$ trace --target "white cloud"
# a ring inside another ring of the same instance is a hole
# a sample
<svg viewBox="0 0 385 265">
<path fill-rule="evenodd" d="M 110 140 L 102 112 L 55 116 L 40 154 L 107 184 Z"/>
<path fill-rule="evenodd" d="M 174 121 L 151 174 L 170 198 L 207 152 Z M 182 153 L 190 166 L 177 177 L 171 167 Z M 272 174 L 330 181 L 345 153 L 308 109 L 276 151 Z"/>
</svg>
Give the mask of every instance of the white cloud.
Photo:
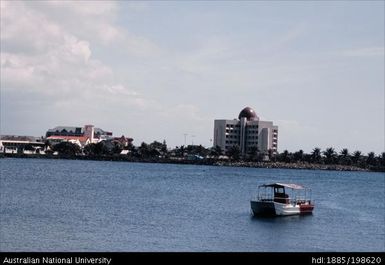
<svg viewBox="0 0 385 265">
<path fill-rule="evenodd" d="M 46 1 L 37 3 L 11 2 L 2 3 L 1 32 L 1 67 L 5 77 L 1 79 L 2 90 L 12 90 L 16 89 L 20 92 L 33 90 L 50 95 L 57 100 L 68 100 L 62 95 L 69 95 L 74 93 L 80 96 L 85 96 L 96 91 L 107 94 L 116 95 L 137 96 L 137 93 L 130 90 L 115 81 L 115 77 L 111 68 L 92 56 L 92 44 L 98 42 L 94 39 L 84 39 L 88 34 L 81 34 L 81 31 L 86 32 L 96 30 L 106 35 L 100 37 L 105 40 L 114 38 L 115 32 L 121 32 L 111 22 L 105 19 L 98 23 L 96 19 L 108 14 L 112 17 L 112 13 L 116 8 L 115 3 L 92 4 L 78 3 L 63 1 Z M 64 18 L 54 16 L 60 8 L 65 8 L 66 12 L 60 11 L 60 15 L 64 13 L 73 21 L 89 21 L 88 25 L 80 24 L 77 31 L 73 32 L 71 27 L 63 23 Z M 92 22 L 97 22 L 94 27 L 88 27 Z"/>
<path fill-rule="evenodd" d="M 379 56 L 384 56 L 384 47 L 368 47 L 364 48 L 349 49 L 342 51 L 342 55 L 352 57 L 360 57 Z"/>
<path fill-rule="evenodd" d="M 118 9 L 117 2 L 111 1 L 98 1 L 94 2 L 80 1 L 32 1 L 28 2 L 23 2 L 25 7 L 28 11 L 37 13 L 45 17 L 47 21 L 58 23 L 64 30 L 71 32 L 81 38 L 85 38 L 93 41 L 98 40 L 102 40 L 107 42 L 112 41 L 121 34 L 120 30 L 114 23 Z"/>
<path fill-rule="evenodd" d="M 88 15 L 97 16 L 103 16 L 112 14 L 117 11 L 117 3 L 113 1 L 107 1 L 95 2 L 91 4 L 86 2 L 78 1 L 68 1 L 56 0 L 52 0 L 47 2 L 43 4 L 45 4 L 52 7 L 56 9 L 61 9 L 65 8 L 65 11 L 75 13 L 82 16 L 90 16 Z"/>
<path fill-rule="evenodd" d="M 38 129 L 36 125 L 31 125 L 30 121 L 39 117 L 40 126 L 54 126 L 60 124 L 104 123 L 114 128 L 127 118 L 124 110 L 134 109 L 143 110 L 154 104 L 153 100 L 145 97 L 138 92 L 128 83 L 122 83 L 115 74 L 113 68 L 96 57 L 93 51 L 95 47 L 117 43 L 123 45 L 132 39 L 126 38 L 127 34 L 118 27 L 114 26 L 113 20 L 116 3 L 104 2 L 82 3 L 66 1 L 20 2 L 1 1 L 1 68 L 2 76 L 1 80 L 2 104 L 1 108 L 2 122 L 2 130 L 9 133 L 27 128 L 28 132 L 19 132 L 40 135 L 46 128 Z M 151 43 L 145 39 L 135 40 L 135 46 L 130 49 L 136 49 L 145 55 L 147 48 L 151 49 Z M 140 50 L 141 43 L 148 47 Z M 119 117 L 119 119 L 111 118 L 111 115 Z"/>
<path fill-rule="evenodd" d="M 118 11 L 118 2 L 110 1 L 77 2 L 67 1 L 55 1 L 51 3 L 49 0 L 42 3 L 49 11 L 53 11 L 50 15 L 51 19 L 58 22 L 65 29 L 75 34 L 80 38 L 84 38 L 93 42 L 107 46 L 111 48 L 120 50 L 131 56 L 147 56 L 159 53 L 160 49 L 153 43 L 149 40 L 141 36 L 136 35 L 127 31 L 114 23 L 116 19 Z M 42 6 L 33 6 L 40 9 Z M 138 5 L 132 5 L 133 8 Z"/>
<path fill-rule="evenodd" d="M 138 96 L 138 93 L 134 91 L 130 90 L 122 85 L 123 84 L 117 84 L 119 85 L 105 86 L 104 85 L 104 89 L 110 93 L 114 95 L 121 95 L 134 96 Z"/>
<path fill-rule="evenodd" d="M 1 7 L 1 32 L 2 52 L 5 51 L 30 54 L 39 53 L 43 53 L 63 39 L 62 31 L 58 25 L 52 21 L 47 20 L 45 16 L 42 14 L 26 7 L 20 2 L 15 2 L 3 1 Z"/>
</svg>

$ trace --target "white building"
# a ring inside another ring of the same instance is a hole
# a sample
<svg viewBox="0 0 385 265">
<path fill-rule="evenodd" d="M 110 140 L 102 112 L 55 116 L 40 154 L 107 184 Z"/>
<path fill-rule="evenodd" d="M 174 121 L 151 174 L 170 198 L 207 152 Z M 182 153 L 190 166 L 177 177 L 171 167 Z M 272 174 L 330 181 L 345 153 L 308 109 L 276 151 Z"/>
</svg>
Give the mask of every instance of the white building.
<svg viewBox="0 0 385 265">
<path fill-rule="evenodd" d="M 7 135 L 1 135 L 0 138 L 0 153 L 37 153 L 37 152 L 41 153 L 41 151 L 45 149 L 45 144 L 40 137 L 27 136 Z M 26 150 L 25 149 L 26 146 L 30 146 L 34 149 Z M 34 150 L 33 152 L 31 151 Z"/>
<path fill-rule="evenodd" d="M 240 146 L 241 154 L 244 155 L 256 148 L 259 152 L 263 152 L 267 153 L 270 149 L 273 153 L 277 153 L 278 141 L 278 126 L 274 126 L 272 121 L 261 121 L 252 108 L 246 106 L 240 113 L 238 119 L 230 120 L 214 120 L 214 146 L 218 146 L 221 147 L 222 151 L 227 151 L 234 146 Z"/>
</svg>

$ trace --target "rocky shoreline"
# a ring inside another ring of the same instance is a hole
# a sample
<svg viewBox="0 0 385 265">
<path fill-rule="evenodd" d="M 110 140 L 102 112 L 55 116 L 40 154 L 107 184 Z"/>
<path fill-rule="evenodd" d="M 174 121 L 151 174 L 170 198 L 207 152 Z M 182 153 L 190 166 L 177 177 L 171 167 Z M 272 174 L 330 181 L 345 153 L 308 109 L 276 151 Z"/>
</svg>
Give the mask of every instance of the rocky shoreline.
<svg viewBox="0 0 385 265">
<path fill-rule="evenodd" d="M 331 164 L 323 164 L 301 163 L 300 162 L 294 163 L 272 162 L 261 162 L 239 161 L 232 161 L 212 159 L 194 160 L 164 158 L 151 158 L 147 159 L 131 158 L 124 156 L 76 156 L 44 155 L 32 154 L 34 155 L 18 154 L 0 154 L 0 158 L 10 157 L 15 158 L 28 158 L 51 159 L 60 159 L 83 160 L 106 161 L 136 162 L 147 163 L 161 163 L 178 164 L 201 165 L 223 166 L 234 167 L 268 168 L 280 169 L 296 169 L 319 170 L 351 171 L 382 171 L 380 170 L 371 170 L 354 166 Z"/>
<path fill-rule="evenodd" d="M 357 167 L 353 166 L 341 165 L 332 164 L 328 165 L 324 164 L 299 163 L 294 163 L 272 162 L 246 162 L 242 161 L 234 162 L 223 162 L 219 161 L 213 164 L 218 166 L 222 166 L 245 167 L 266 168 L 270 168 L 293 169 L 297 169 L 320 170 L 325 170 L 348 171 L 370 171 L 370 170 Z"/>
</svg>

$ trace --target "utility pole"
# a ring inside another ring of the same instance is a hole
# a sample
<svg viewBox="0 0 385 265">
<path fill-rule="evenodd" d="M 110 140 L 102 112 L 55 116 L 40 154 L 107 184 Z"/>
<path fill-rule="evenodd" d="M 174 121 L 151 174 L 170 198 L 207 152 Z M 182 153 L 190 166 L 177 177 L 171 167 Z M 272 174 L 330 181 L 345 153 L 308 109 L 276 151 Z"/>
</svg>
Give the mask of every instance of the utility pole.
<svg viewBox="0 0 385 265">
<path fill-rule="evenodd" d="M 186 133 L 184 133 L 184 146 L 186 146 L 186 138 L 188 134 Z"/>
</svg>

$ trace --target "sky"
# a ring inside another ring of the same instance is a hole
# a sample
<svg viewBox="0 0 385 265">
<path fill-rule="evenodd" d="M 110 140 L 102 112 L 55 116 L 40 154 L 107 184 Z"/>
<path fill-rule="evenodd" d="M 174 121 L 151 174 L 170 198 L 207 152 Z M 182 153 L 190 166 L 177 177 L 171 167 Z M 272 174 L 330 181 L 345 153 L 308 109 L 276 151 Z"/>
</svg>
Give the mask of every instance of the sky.
<svg viewBox="0 0 385 265">
<path fill-rule="evenodd" d="M 244 107 L 251 106 L 262 120 L 273 121 L 279 128 L 278 150 L 311 152 L 314 147 L 334 147 L 337 152 L 344 148 L 379 154 L 384 151 L 384 1 L 153 1 L 13 1 L 1 0 L 1 47 L 0 134 L 43 136 L 47 130 L 56 126 L 81 126 L 88 124 L 110 131 L 116 136 L 124 135 L 134 138 L 134 145 L 166 140 L 169 148 L 186 144 L 201 144 L 207 147 L 212 146 L 214 119 L 235 119 Z"/>
</svg>

